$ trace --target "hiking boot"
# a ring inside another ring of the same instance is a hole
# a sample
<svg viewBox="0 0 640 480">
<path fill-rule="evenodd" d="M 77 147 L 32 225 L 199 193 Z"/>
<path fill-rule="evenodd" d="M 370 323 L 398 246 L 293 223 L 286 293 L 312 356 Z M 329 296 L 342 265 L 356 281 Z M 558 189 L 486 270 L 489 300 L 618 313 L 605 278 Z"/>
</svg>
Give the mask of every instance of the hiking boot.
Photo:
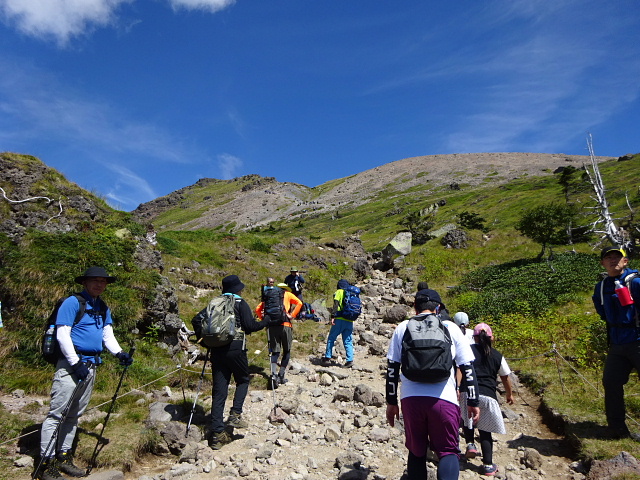
<svg viewBox="0 0 640 480">
<path fill-rule="evenodd" d="M 344 365 L 345 368 L 352 368 L 353 366 L 353 361 L 347 361 Z"/>
<path fill-rule="evenodd" d="M 232 441 L 232 435 L 225 431 L 217 433 L 213 433 L 208 440 L 208 444 L 211 449 L 215 450 L 219 450 L 222 446 L 227 444 Z"/>
<path fill-rule="evenodd" d="M 487 476 L 495 476 L 498 471 L 498 467 L 495 463 L 490 465 L 482 465 L 480 469 L 480 473 Z"/>
<path fill-rule="evenodd" d="M 330 366 L 331 362 L 331 358 L 323 357 L 322 360 L 322 365 L 325 366 Z"/>
<path fill-rule="evenodd" d="M 284 375 L 278 375 L 278 383 L 279 385 L 283 385 L 287 383 L 288 381 L 289 380 L 285 378 Z"/>
<path fill-rule="evenodd" d="M 230 427 L 241 429 L 248 428 L 248 423 L 241 418 L 241 414 L 233 413 L 235 412 L 230 412 L 229 416 L 226 423 L 227 426 Z"/>
<path fill-rule="evenodd" d="M 73 477 L 84 477 L 87 471 L 78 467 L 73 463 L 72 455 L 67 452 L 61 452 L 57 454 L 57 465 L 60 471 L 64 473 Z"/>
<path fill-rule="evenodd" d="M 278 376 L 276 374 L 272 374 L 270 378 L 269 384 L 269 388 L 270 388 L 273 390 L 277 389 L 279 384 L 278 380 L 279 380 Z"/>
<path fill-rule="evenodd" d="M 478 449 L 474 443 L 468 443 L 467 446 L 465 453 L 465 458 L 470 459 L 472 459 L 476 457 L 478 453 Z"/>
<path fill-rule="evenodd" d="M 55 460 L 51 459 L 43 464 L 42 470 L 36 478 L 39 480 L 68 480 L 68 478 L 63 476 L 58 468 Z"/>
</svg>

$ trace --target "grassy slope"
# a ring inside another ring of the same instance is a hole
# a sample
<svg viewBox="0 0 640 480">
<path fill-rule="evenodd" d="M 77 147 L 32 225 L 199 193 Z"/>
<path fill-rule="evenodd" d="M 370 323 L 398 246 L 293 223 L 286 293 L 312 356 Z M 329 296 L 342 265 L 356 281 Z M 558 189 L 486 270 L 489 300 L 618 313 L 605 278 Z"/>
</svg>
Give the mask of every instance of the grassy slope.
<svg viewBox="0 0 640 480">
<path fill-rule="evenodd" d="M 290 237 L 305 236 L 319 243 L 358 233 L 367 251 L 379 250 L 400 230 L 398 223 L 406 214 L 444 199 L 447 203 L 438 210 L 436 227 L 456 221 L 456 216 L 464 210 L 477 213 L 486 218 L 490 239 L 486 240 L 478 231 L 470 232 L 469 248 L 462 250 L 446 250 L 435 239 L 413 250 L 400 274 L 413 281 L 428 280 L 431 286 L 441 291 L 452 312 L 458 308 L 458 299 L 449 293 L 449 287 L 458 285 L 463 275 L 479 267 L 535 257 L 540 247 L 520 235 L 512 228 L 524 209 L 552 200 L 563 201 L 563 195 L 555 177 L 521 179 L 496 188 L 489 181 L 479 187 L 450 190 L 443 187 L 431 192 L 420 187 L 400 193 L 392 190 L 382 191 L 376 200 L 356 209 L 342 208 L 337 216 L 310 214 L 298 224 L 278 223 L 271 229 L 234 235 L 222 230 L 186 232 L 164 231 L 159 235 L 160 247 L 164 251 L 165 273 L 175 268 L 179 273 L 167 273 L 177 288 L 181 276 L 199 277 L 203 280 L 220 279 L 224 274 L 238 273 L 247 285 L 247 299 L 252 306 L 256 304 L 258 287 L 267 274 L 283 278 L 291 264 L 306 270 L 308 299 L 329 298 L 337 279 L 351 275 L 348 264 L 352 260 L 341 256 L 340 252 L 307 245 L 298 250 L 276 248 L 278 243 L 286 243 Z M 549 404 L 574 420 L 576 431 L 592 422 L 603 424 L 602 403 L 593 389 L 560 360 L 560 375 L 555 359 L 543 357 L 535 360 L 512 362 L 512 367 L 535 376 Z M 633 180 L 640 177 L 640 158 L 627 162 L 610 162 L 600 166 L 613 212 L 626 213 L 624 193 L 628 192 L 633 205 L 638 205 L 637 185 Z M 171 371 L 174 362 L 162 355 L 153 345 L 153 337 L 141 342 L 139 360 L 130 370 L 130 386 L 140 385 Z M 591 328 L 587 312 L 593 311 L 586 289 L 582 294 L 543 318 L 536 319 L 544 323 L 571 316 L 578 319 L 567 335 L 581 335 L 583 328 Z M 636 447 L 625 442 L 606 442 L 585 438 L 582 455 L 593 458 L 617 454 L 621 448 L 640 456 Z M 325 341 L 326 327 L 308 322 L 299 331 L 297 355 L 310 353 Z M 8 376 L 1 377 L 5 389 L 21 387 L 34 392 L 45 393 L 49 386 L 50 370 L 31 370 L 17 383 L 7 382 Z M 178 290 L 181 317 L 187 322 L 206 303 L 207 297 L 193 301 L 194 288 L 186 287 Z M 93 403 L 108 399 L 118 379 L 118 368 L 107 368 Z M 503 353 L 510 358 L 541 351 L 524 352 L 522 343 L 504 341 Z M 264 348 L 266 341 L 261 331 L 250 339 L 250 352 Z M 599 385 L 599 370 L 580 370 L 593 385 Z M 194 217 L 187 207 L 182 218 L 174 213 L 168 213 L 171 222 L 181 222 Z M 508 339 L 511 331 L 521 332 L 523 323 L 516 323 L 512 331 L 497 330 L 498 337 Z M 6 331 L 4 335 L 5 346 L 0 352 L 4 365 L 11 350 L 7 345 Z M 262 357 L 251 356 L 257 373 L 267 365 L 260 365 Z M 578 252 L 592 252 L 590 245 L 579 244 L 572 247 Z M 193 274 L 184 272 L 195 260 L 201 265 Z M 26 277 L 27 281 L 36 284 L 46 281 L 46 277 Z M 315 267 L 310 258 L 320 258 L 328 268 Z M 60 278 L 71 275 L 74 258 L 68 258 L 69 267 Z M 531 342 L 532 347 L 546 346 L 549 350 L 553 344 L 546 340 L 539 343 Z M 131 439 L 136 449 L 149 439 Z M 168 380 L 178 386 L 180 379 L 175 374 Z M 630 398 L 631 412 L 640 412 Z M 198 375 L 186 374 L 193 384 Z M 11 345 L 17 346 L 20 340 L 11 337 Z M 255 380 L 258 385 L 265 383 L 260 375 Z M 584 395 L 595 401 L 584 404 Z M 629 391 L 636 393 L 635 380 Z M 112 420 L 116 429 L 120 420 Z M 45 267 L 36 266 L 33 273 Z M 102 235 L 111 235 L 108 228 Z"/>
</svg>

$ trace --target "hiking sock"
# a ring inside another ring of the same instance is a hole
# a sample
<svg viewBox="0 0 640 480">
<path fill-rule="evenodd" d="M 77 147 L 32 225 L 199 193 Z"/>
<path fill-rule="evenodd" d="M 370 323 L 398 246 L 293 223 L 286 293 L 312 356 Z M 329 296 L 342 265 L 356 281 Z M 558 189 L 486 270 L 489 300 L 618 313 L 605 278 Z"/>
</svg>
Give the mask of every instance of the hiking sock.
<svg viewBox="0 0 640 480">
<path fill-rule="evenodd" d="M 285 352 L 287 353 L 284 353 L 280 364 L 281 370 L 282 373 L 282 369 L 286 369 L 286 368 L 288 365 L 290 358 L 290 352 Z"/>
<path fill-rule="evenodd" d="M 419 457 L 409 452 L 408 456 L 407 465 L 407 480 L 424 480 L 427 476 L 426 456 Z"/>
<path fill-rule="evenodd" d="M 493 450 L 493 442 L 491 432 L 479 430 L 480 443 L 482 454 L 483 464 L 487 465 L 491 465 L 493 462 L 492 458 Z"/>
<path fill-rule="evenodd" d="M 276 375 L 278 370 L 277 359 L 277 355 L 275 359 L 272 357 L 270 367 L 271 373 L 272 375 Z"/>
<path fill-rule="evenodd" d="M 459 472 L 460 468 L 458 456 L 454 454 L 450 454 L 444 456 L 439 459 L 437 470 L 437 480 L 454 480 L 459 478 Z"/>
<path fill-rule="evenodd" d="M 465 442 L 465 443 L 469 444 L 470 443 L 475 443 L 474 436 L 474 429 L 470 429 L 466 427 L 463 427 L 463 431 Z"/>
</svg>

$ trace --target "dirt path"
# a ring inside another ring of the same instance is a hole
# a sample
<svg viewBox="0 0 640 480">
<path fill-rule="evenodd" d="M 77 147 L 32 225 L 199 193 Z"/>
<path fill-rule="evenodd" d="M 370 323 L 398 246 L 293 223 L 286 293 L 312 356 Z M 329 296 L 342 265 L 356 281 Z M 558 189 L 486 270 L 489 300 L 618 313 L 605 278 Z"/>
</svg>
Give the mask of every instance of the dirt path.
<svg viewBox="0 0 640 480">
<path fill-rule="evenodd" d="M 199 480 L 242 476 L 250 480 L 282 479 L 321 480 L 339 477 L 335 465 L 337 456 L 350 452 L 361 457 L 363 470 L 369 472 L 366 479 L 399 480 L 403 474 L 407 452 L 402 431 L 388 426 L 385 419 L 385 407 L 367 407 L 353 402 L 333 400 L 339 389 L 354 389 L 356 385 L 366 385 L 374 391 L 383 392 L 383 359 L 356 354 L 356 367 L 344 370 L 338 363 L 328 368 L 319 365 L 316 358 L 297 359 L 287 384 L 276 390 L 276 399 L 279 404 L 294 401 L 297 405 L 296 414 L 290 417 L 289 426 L 270 424 L 267 418 L 273 406 L 273 392 L 252 390 L 246 400 L 244 417 L 251 425 L 248 430 L 240 431 L 235 440 L 214 454 L 215 466 L 213 472 L 174 477 L 170 469 L 178 464 L 176 457 L 148 457 L 135 466 L 134 470 L 125 474 L 125 480 L 137 480 L 144 477 L 188 480 Z M 499 466 L 498 479 L 521 480 L 545 478 L 574 480 L 585 478 L 568 467 L 572 460 L 562 438 L 554 434 L 544 425 L 538 412 L 539 399 L 515 380 L 515 404 L 509 407 L 506 435 L 495 435 L 494 460 Z M 482 460 L 461 461 L 461 479 L 484 478 L 477 472 Z M 35 399 L 26 397 L 19 398 L 9 395 L 0 395 L 0 401 L 10 410 L 18 410 Z M 13 480 L 26 480 L 31 477 L 27 468 L 17 469 Z M 332 373 L 332 385 L 319 385 L 323 373 Z M 327 430 L 333 427 L 338 433 L 338 438 L 327 441 Z M 264 459 L 257 458 L 264 449 L 272 450 L 271 455 Z M 32 415 L 35 423 L 41 413 Z M 387 431 L 388 440 L 381 432 Z"/>
</svg>

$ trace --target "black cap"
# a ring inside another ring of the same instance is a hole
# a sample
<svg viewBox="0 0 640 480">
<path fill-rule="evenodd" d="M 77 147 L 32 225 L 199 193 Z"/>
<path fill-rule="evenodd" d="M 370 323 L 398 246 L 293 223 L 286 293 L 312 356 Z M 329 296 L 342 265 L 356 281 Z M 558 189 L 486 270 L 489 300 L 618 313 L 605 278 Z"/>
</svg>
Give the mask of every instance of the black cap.
<svg viewBox="0 0 640 480">
<path fill-rule="evenodd" d="M 618 252 L 624 257 L 627 257 L 626 251 L 622 248 L 617 246 L 608 246 L 603 249 L 600 256 L 601 260 L 605 257 L 608 253 L 613 251 Z"/>
<path fill-rule="evenodd" d="M 81 284 L 88 278 L 99 277 L 106 278 L 107 283 L 112 283 L 116 281 L 116 277 L 109 276 L 104 268 L 95 266 L 92 266 L 85 271 L 82 275 L 75 278 L 75 282 Z"/>
<path fill-rule="evenodd" d="M 241 291 L 245 286 L 240 280 L 237 275 L 230 275 L 222 279 L 222 293 L 230 293 L 235 294 Z"/>
<path fill-rule="evenodd" d="M 436 302 L 440 304 L 443 304 L 439 295 L 435 290 L 429 289 L 424 289 L 417 292 L 415 298 L 416 296 L 416 300 L 420 297 L 422 298 L 420 299 L 425 299 L 427 301 L 431 301 Z"/>
</svg>

